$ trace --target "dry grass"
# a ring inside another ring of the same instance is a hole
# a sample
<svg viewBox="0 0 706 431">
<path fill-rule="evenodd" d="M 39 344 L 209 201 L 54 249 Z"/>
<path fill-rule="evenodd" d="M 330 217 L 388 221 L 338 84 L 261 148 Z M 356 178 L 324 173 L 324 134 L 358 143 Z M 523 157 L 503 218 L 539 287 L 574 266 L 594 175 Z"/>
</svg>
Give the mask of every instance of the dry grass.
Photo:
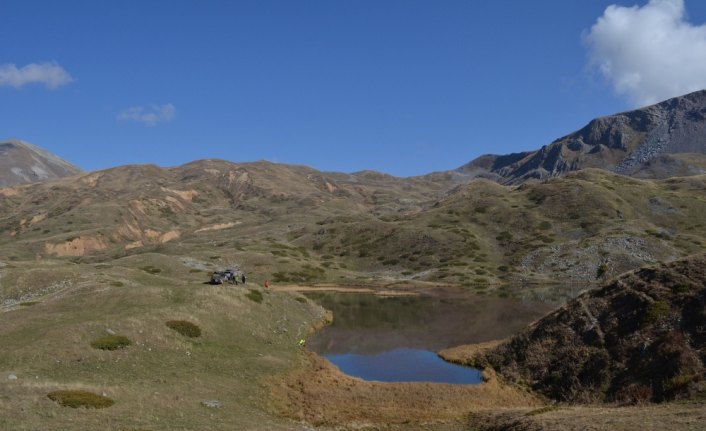
<svg viewBox="0 0 706 431">
<path fill-rule="evenodd" d="M 483 374 L 484 383 L 479 385 L 461 385 L 422 383 L 382 383 L 365 381 L 342 374 L 335 366 L 314 354 L 309 354 L 301 367 L 289 374 L 270 379 L 270 386 L 273 402 L 272 407 L 279 413 L 297 420 L 302 420 L 316 425 L 365 424 L 374 428 L 394 424 L 398 425 L 413 422 L 452 421 L 464 416 L 470 411 L 497 406 L 512 407 L 543 406 L 542 400 L 523 390 L 500 383 L 491 370 Z"/>
<path fill-rule="evenodd" d="M 617 407 L 560 405 L 535 410 L 523 409 L 516 410 L 508 409 L 476 412 L 471 415 L 466 429 L 477 431 L 518 430 L 535 431 L 602 431 L 606 430 L 623 431 L 643 430 L 648 431 L 676 430 L 685 431 L 701 431 L 706 420 L 706 406 L 702 403 L 669 403 L 660 405 L 646 405 L 635 407 Z"/>
</svg>

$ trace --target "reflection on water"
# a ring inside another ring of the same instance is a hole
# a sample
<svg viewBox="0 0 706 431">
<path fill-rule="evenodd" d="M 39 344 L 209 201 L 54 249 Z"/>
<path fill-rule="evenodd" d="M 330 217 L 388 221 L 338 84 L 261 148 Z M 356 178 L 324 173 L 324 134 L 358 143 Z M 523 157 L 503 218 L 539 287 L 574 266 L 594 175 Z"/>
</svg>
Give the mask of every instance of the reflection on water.
<svg viewBox="0 0 706 431">
<path fill-rule="evenodd" d="M 327 292 L 307 294 L 310 298 L 333 312 L 333 324 L 321 330 L 309 339 L 307 345 L 313 351 L 326 357 L 344 372 L 367 380 L 388 381 L 429 381 L 453 383 L 479 383 L 480 377 L 477 370 L 446 363 L 436 355 L 436 351 L 457 345 L 481 342 L 507 337 L 548 312 L 554 307 L 547 303 L 516 299 L 479 296 L 459 291 L 439 291 L 434 294 L 418 296 L 382 297 L 369 294 Z"/>
<path fill-rule="evenodd" d="M 326 358 L 334 364 L 344 373 L 370 381 L 393 382 L 429 382 L 463 384 L 476 384 L 481 382 L 481 372 L 473 368 L 460 366 L 446 362 L 433 352 L 416 349 L 395 349 L 374 355 L 344 354 L 327 355 Z"/>
<path fill-rule="evenodd" d="M 400 348 L 409 348 L 436 351 L 453 346 L 504 338 L 518 331 L 530 322 L 546 314 L 553 306 L 546 303 L 517 299 L 488 297 L 455 291 L 434 295 L 391 297 L 383 297 L 367 294 L 326 292 L 307 294 L 310 298 L 333 312 L 334 319 L 333 324 L 316 333 L 307 343 L 313 351 L 323 355 L 348 353 L 373 354 Z"/>
</svg>

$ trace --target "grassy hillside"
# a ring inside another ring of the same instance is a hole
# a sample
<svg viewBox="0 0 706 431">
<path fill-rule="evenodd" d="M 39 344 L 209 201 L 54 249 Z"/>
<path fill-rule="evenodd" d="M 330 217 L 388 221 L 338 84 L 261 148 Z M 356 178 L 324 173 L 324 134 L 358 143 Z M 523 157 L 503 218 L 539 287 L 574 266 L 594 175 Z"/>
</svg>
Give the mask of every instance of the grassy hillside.
<svg viewBox="0 0 706 431">
<path fill-rule="evenodd" d="M 239 165 L 220 161 L 202 161 L 169 170 L 150 166 L 128 166 L 56 181 L 0 190 L 0 262 L 25 261 L 39 257 L 60 258 L 79 263 L 98 263 L 152 252 L 195 259 L 206 263 L 201 269 L 210 270 L 227 265 L 240 266 L 256 276 L 279 283 L 325 282 L 358 283 L 362 280 L 384 283 L 426 281 L 450 283 L 486 290 L 487 285 L 565 280 L 574 283 L 593 283 L 647 263 L 675 259 L 701 250 L 706 229 L 701 216 L 706 208 L 706 175 L 656 181 L 628 178 L 600 170 L 583 170 L 557 179 L 506 187 L 484 179 L 456 187 L 444 176 L 403 179 L 367 172 L 352 175 L 323 173 L 305 167 L 259 163 Z"/>
<path fill-rule="evenodd" d="M 0 428 L 10 430 L 142 429 L 157 430 L 190 429 L 292 429 L 292 424 L 268 413 L 264 379 L 294 367 L 299 350 L 297 340 L 321 320 L 324 310 L 295 295 L 265 291 L 257 287 L 213 286 L 202 284 L 203 276 L 176 259 L 159 253 L 114 260 L 109 264 L 75 264 L 59 261 L 26 264 L 10 264 L 3 267 L 0 319 L 0 380 Z M 81 390 L 110 398 L 115 404 L 99 410 L 64 407 L 48 398 L 48 393 Z M 199 337 L 187 337 L 166 325 L 173 320 L 189 321 L 200 329 Z M 123 347 L 110 341 L 118 336 L 126 337 L 130 344 Z M 214 400 L 221 407 L 208 407 L 203 403 Z M 115 346 L 114 350 L 95 348 Z"/>
</svg>

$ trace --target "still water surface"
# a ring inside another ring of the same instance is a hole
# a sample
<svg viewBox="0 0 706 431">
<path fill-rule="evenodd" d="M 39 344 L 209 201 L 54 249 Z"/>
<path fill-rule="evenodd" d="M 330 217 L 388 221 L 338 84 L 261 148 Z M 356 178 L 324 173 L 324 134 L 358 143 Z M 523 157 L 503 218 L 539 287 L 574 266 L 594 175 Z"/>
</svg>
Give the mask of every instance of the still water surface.
<svg viewBox="0 0 706 431">
<path fill-rule="evenodd" d="M 540 317 L 554 307 L 550 304 L 527 300 L 485 297 L 462 291 L 440 291 L 420 296 L 382 297 L 369 294 L 328 292 L 307 294 L 309 297 L 333 312 L 334 322 L 311 337 L 307 344 L 311 350 L 325 357 L 345 373 L 366 380 L 389 382 L 435 382 L 465 384 L 481 382 L 480 371 L 469 367 L 463 367 L 443 361 L 435 352 L 453 346 L 487 341 L 506 337 L 518 331 L 528 323 Z"/>
</svg>

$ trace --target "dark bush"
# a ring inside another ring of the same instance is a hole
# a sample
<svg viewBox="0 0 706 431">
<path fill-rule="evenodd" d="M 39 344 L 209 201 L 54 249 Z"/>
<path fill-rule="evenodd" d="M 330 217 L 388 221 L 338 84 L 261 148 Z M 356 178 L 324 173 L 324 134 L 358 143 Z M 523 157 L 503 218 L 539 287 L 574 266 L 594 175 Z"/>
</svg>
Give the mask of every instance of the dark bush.
<svg viewBox="0 0 706 431">
<path fill-rule="evenodd" d="M 201 336 L 201 331 L 200 327 L 193 323 L 188 321 L 182 320 L 171 320 L 166 322 L 166 326 L 178 332 L 184 336 L 193 338 Z"/>
<path fill-rule="evenodd" d="M 109 407 L 114 404 L 113 400 L 107 397 L 85 391 L 77 390 L 64 390 L 51 392 L 46 396 L 61 405 L 66 407 L 77 408 L 81 407 L 90 408 L 104 408 Z"/>
<path fill-rule="evenodd" d="M 131 345 L 131 341 L 127 337 L 120 335 L 111 335 L 107 336 L 101 337 L 93 341 L 91 344 L 92 347 L 103 350 L 115 350 L 124 348 Z"/>
<path fill-rule="evenodd" d="M 538 228 L 542 230 L 547 230 L 551 228 L 552 226 L 550 222 L 548 221 L 544 221 L 539 224 Z"/>
</svg>

